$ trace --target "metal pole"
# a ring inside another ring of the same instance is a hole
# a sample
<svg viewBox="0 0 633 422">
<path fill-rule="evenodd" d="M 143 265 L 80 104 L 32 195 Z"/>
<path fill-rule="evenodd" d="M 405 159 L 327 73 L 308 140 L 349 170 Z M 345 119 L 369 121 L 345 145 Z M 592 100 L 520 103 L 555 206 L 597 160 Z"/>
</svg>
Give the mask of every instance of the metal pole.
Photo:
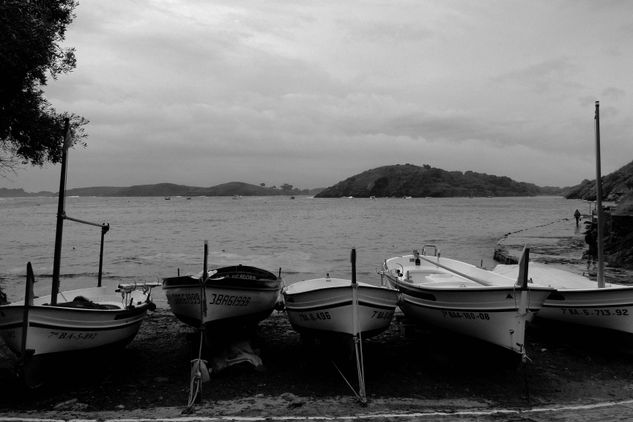
<svg viewBox="0 0 633 422">
<path fill-rule="evenodd" d="M 108 232 L 109 228 L 109 224 L 104 224 L 100 227 L 102 227 L 101 235 L 100 250 L 99 266 L 98 277 L 98 287 L 102 287 L 102 273 L 103 261 L 104 241 L 104 237 L 107 232 Z"/>
<path fill-rule="evenodd" d="M 51 296 L 51 305 L 57 305 L 57 295 L 59 291 L 60 281 L 60 269 L 62 242 L 63 223 L 65 215 L 65 200 L 66 174 L 67 152 L 71 138 L 71 132 L 68 117 L 65 120 L 65 136 L 62 150 L 61 171 L 60 184 L 58 196 L 58 206 L 56 232 L 53 269 Z"/>
<path fill-rule="evenodd" d="M 21 358 L 26 360 L 27 350 L 27 341 L 29 324 L 29 312 L 30 308 L 33 304 L 33 299 L 34 295 L 33 290 L 33 286 L 35 281 L 33 272 L 31 262 L 27 262 L 27 271 L 25 292 L 24 303 L 23 322 L 21 342 Z"/>
<path fill-rule="evenodd" d="M 599 106 L 599 101 L 595 101 L 595 119 L 596 141 L 596 191 L 597 225 L 597 243 L 598 265 L 597 280 L 599 288 L 605 288 L 604 273 L 603 240 L 603 222 L 602 197 L 601 169 L 600 142 Z"/>
</svg>

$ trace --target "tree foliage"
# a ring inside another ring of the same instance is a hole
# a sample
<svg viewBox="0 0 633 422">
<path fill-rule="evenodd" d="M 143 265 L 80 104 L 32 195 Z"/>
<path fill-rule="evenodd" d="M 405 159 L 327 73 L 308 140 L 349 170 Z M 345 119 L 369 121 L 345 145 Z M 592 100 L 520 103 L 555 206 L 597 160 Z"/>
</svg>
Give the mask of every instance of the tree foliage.
<svg viewBox="0 0 633 422">
<path fill-rule="evenodd" d="M 46 99 L 43 89 L 49 77 L 56 79 L 58 75 L 70 72 L 76 65 L 74 48 L 63 48 L 61 44 L 65 37 L 66 28 L 74 18 L 73 11 L 78 4 L 73 0 L 1 0 L 0 5 L 0 69 L 0 169 L 13 169 L 18 163 L 37 165 L 60 161 L 64 134 L 64 118 L 70 119 L 75 141 L 83 142 L 85 135 L 82 127 L 88 122 L 82 117 L 66 112 L 57 112 Z"/>
</svg>

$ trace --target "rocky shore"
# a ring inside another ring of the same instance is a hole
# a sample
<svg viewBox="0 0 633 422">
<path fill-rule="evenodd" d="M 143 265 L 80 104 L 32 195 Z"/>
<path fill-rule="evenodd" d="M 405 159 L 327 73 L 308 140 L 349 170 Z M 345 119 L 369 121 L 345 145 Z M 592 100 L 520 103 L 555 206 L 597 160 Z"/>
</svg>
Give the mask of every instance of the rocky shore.
<svg viewBox="0 0 633 422">
<path fill-rule="evenodd" d="M 569 271 L 573 271 L 582 274 L 587 272 L 587 262 L 584 255 L 589 246 L 585 243 L 586 220 L 580 222 L 577 227 L 573 218 L 562 218 L 562 219 L 542 224 L 538 226 L 519 229 L 513 232 L 508 233 L 499 240 L 494 250 L 494 258 L 497 262 L 510 264 L 517 263 L 525 246 L 530 247 L 530 260 L 560 266 Z M 633 270 L 605 265 L 605 279 L 609 282 L 624 284 L 633 284 Z"/>
<path fill-rule="evenodd" d="M 633 361 L 628 338 L 590 337 L 585 333 L 537 324 L 528 326 L 527 347 L 529 362 L 522 363 L 506 353 L 465 338 L 411 325 L 400 314 L 386 332 L 364 343 L 368 404 L 363 405 L 358 402 L 333 365 L 334 360 L 354 386 L 354 362 L 349 358 L 350 344 L 305 345 L 291 328 L 283 311 L 276 311 L 252 333 L 251 343 L 264 363 L 258 369 L 246 362 L 211 374 L 210 382 L 203 384 L 201 401 L 194 406 L 193 414 L 183 414 L 189 396 L 190 362 L 197 353 L 198 333 L 176 320 L 168 310 L 160 308 L 150 314 L 133 342 L 120 352 L 67 362 L 55 368 L 49 383 L 35 390 L 24 389 L 5 364 L 0 367 L 0 421 L 30 418 L 59 419 L 186 418 L 214 420 L 248 419 L 253 420 L 347 419 L 353 417 L 376 420 L 531 420 L 625 420 L 633 409 Z M 557 259 L 582 271 L 582 233 L 576 233 L 572 221 L 560 221 L 544 227 L 506 235 L 497 248 L 509 256 L 528 239 L 532 250 L 532 258 L 540 260 Z M 222 338 L 210 338 L 209 349 L 221 350 Z"/>
</svg>

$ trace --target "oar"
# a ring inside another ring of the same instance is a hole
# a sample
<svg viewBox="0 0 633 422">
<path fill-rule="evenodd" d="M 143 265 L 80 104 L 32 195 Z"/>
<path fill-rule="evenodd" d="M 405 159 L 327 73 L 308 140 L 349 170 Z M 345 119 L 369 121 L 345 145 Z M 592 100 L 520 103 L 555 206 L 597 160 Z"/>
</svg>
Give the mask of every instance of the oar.
<svg viewBox="0 0 633 422">
<path fill-rule="evenodd" d="M 466 274 L 454 269 L 447 266 L 441 264 L 437 261 L 434 261 L 425 257 L 425 256 L 420 255 L 420 259 L 447 270 L 453 273 L 470 280 L 485 286 L 492 286 L 493 284 L 489 282 L 479 278 L 472 276 Z"/>
</svg>

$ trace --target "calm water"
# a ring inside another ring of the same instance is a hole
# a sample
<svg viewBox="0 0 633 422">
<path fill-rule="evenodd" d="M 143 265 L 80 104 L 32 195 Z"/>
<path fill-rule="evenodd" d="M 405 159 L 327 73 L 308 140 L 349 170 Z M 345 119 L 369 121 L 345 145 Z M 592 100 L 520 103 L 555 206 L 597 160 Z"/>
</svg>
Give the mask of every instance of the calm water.
<svg viewBox="0 0 633 422">
<path fill-rule="evenodd" d="M 491 267 L 495 243 L 506 233 L 572 216 L 573 210 L 586 208 L 585 202 L 553 197 L 519 198 L 414 198 L 409 200 L 388 198 L 368 199 L 317 199 L 299 196 L 293 200 L 286 197 L 194 197 L 189 199 L 174 196 L 168 201 L 161 197 L 112 198 L 80 197 L 67 198 L 66 212 L 70 217 L 112 225 L 106 236 L 104 258 L 104 284 L 115 285 L 121 282 L 154 281 L 178 273 L 198 273 L 203 267 L 203 241 L 209 240 L 209 267 L 241 263 L 261 267 L 276 273 L 280 267 L 286 283 L 330 274 L 334 277 L 350 278 L 350 249 L 356 247 L 358 279 L 363 281 L 378 282 L 377 270 L 385 258 L 405 253 L 429 243 L 438 245 L 445 256 Z M 0 285 L 12 301 L 22 297 L 27 261 L 32 263 L 36 276 L 36 295 L 49 293 L 52 269 L 57 203 L 56 198 L 0 198 Z M 63 289 L 95 285 L 98 268 L 100 229 L 66 220 L 64 226 L 61 272 Z M 156 288 L 155 299 L 159 306 L 166 306 L 162 292 Z"/>
</svg>

